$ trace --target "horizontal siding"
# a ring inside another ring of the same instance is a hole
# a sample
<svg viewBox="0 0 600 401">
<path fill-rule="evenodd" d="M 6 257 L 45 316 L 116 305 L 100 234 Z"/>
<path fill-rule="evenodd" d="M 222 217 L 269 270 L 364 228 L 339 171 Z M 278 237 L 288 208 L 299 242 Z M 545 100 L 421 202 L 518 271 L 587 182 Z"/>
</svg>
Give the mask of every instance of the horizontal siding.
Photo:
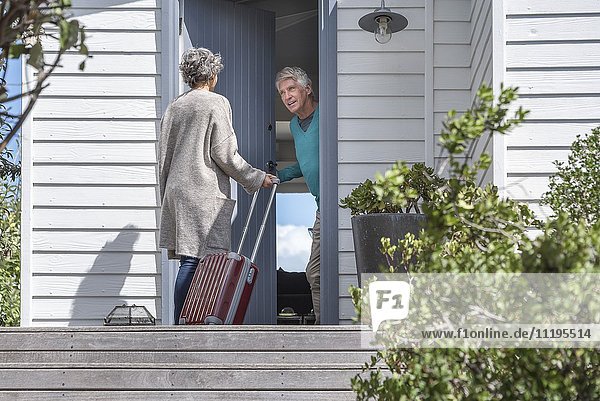
<svg viewBox="0 0 600 401">
<path fill-rule="evenodd" d="M 512 70 L 505 74 L 506 79 L 513 83 L 513 85 L 519 87 L 519 93 L 522 95 L 530 95 L 585 94 L 595 94 L 600 93 L 600 70 L 561 70 L 557 71 L 529 70 Z"/>
<path fill-rule="evenodd" d="M 438 1 L 434 8 L 434 20 L 440 22 L 450 21 L 451 22 L 466 22 L 470 21 L 470 9 L 467 5 L 465 8 L 465 0 L 445 0 L 443 1 Z"/>
<path fill-rule="evenodd" d="M 339 262 L 339 268 L 340 274 L 351 274 L 356 275 L 356 263 L 355 258 L 353 253 L 347 252 L 340 252 L 338 260 Z"/>
<path fill-rule="evenodd" d="M 505 163 L 508 174 L 517 174 L 536 173 L 549 174 L 555 172 L 556 168 L 553 164 L 555 160 L 566 161 L 570 151 L 568 148 L 562 149 L 556 149 L 549 146 L 543 146 L 533 149 L 521 148 L 517 149 L 511 148 L 507 149 L 506 163 Z"/>
<path fill-rule="evenodd" d="M 374 35 L 358 28 L 357 30 L 347 31 L 338 31 L 338 52 L 342 52 L 347 51 L 364 53 L 368 54 L 381 52 L 380 46 L 373 46 L 374 40 Z M 412 31 L 406 30 L 394 35 L 402 38 L 402 40 L 390 40 L 385 46 L 385 50 L 391 52 L 417 52 L 422 51 L 425 43 L 425 38 L 424 31 Z"/>
<path fill-rule="evenodd" d="M 75 142 L 100 141 L 114 142 L 123 141 L 156 141 L 159 121 L 154 119 L 140 120 L 117 120 L 113 119 L 107 120 L 94 120 L 93 123 L 72 118 L 50 119 L 38 119 L 33 122 L 33 129 L 36 133 L 35 142 L 48 141 Z"/>
<path fill-rule="evenodd" d="M 376 3 L 373 7 L 370 3 L 372 2 L 365 2 L 365 0 L 337 0 L 339 10 L 346 9 L 359 9 L 363 10 L 367 12 L 372 12 L 375 7 L 380 5 Z M 422 7 L 423 0 L 402 0 L 402 11 L 405 8 L 415 8 Z M 392 11 L 399 12 L 397 7 L 396 9 L 393 4 L 389 4 L 388 7 L 392 9 Z M 343 24 L 338 18 L 338 30 Z"/>
<path fill-rule="evenodd" d="M 157 246 L 157 236 L 154 230 L 150 231 L 137 231 L 132 227 L 127 227 L 118 231 L 92 231 L 75 230 L 63 231 L 38 229 L 32 233 L 33 252 L 57 252 L 61 253 L 76 252 L 124 252 L 128 253 L 135 252 L 156 252 Z M 126 258 L 121 257 L 121 261 L 127 261 Z"/>
<path fill-rule="evenodd" d="M 419 1 L 404 1 L 400 4 L 387 4 L 393 11 L 405 15 L 409 21 L 407 29 L 394 34 L 391 41 L 384 45 L 377 44 L 372 34 L 362 31 L 356 23 L 361 16 L 373 11 L 374 6 L 363 1 L 342 0 L 337 2 L 338 118 L 338 193 L 349 186 L 353 186 L 373 176 L 376 171 L 383 172 L 398 160 L 413 162 L 425 160 L 425 118 L 426 30 L 427 24 L 424 3 Z M 350 283 L 357 283 L 356 270 L 347 269 L 340 264 L 339 289 L 340 321 L 347 321 L 353 314 L 349 309 L 347 288 Z M 455 32 L 447 27 L 439 32 L 451 43 L 455 40 Z M 340 219 L 338 227 L 340 236 L 347 236 L 347 222 Z M 340 248 L 340 256 L 345 251 Z"/>
<path fill-rule="evenodd" d="M 508 177 L 506 191 L 508 196 L 515 199 L 525 201 L 534 201 L 539 200 L 544 193 L 548 190 L 549 176 L 547 173 L 534 176 L 527 176 L 529 175 L 519 176 L 513 175 Z"/>
<path fill-rule="evenodd" d="M 72 77 L 79 76 L 99 75 L 108 74 L 112 76 L 117 75 L 155 75 L 161 73 L 161 65 L 160 54 L 156 53 L 146 54 L 115 54 L 97 53 L 93 47 L 90 51 L 91 58 L 86 60 L 84 72 L 79 70 L 79 65 L 84 60 L 82 56 L 74 54 L 65 54 L 61 59 L 61 67 L 56 69 L 49 82 L 52 86 L 52 79 L 58 76 L 67 75 Z M 53 56 L 49 51 L 48 55 Z"/>
<path fill-rule="evenodd" d="M 72 15 L 87 27 L 86 42 L 91 54 L 83 71 L 78 70 L 82 57 L 73 53 L 66 54 L 34 108 L 32 123 L 32 165 L 31 258 L 31 276 L 28 283 L 31 296 L 31 325 L 102 325 L 102 320 L 115 305 L 129 303 L 145 304 L 154 316 L 161 317 L 161 260 L 157 245 L 158 209 L 156 150 L 157 130 L 162 111 L 161 38 L 162 6 L 159 0 L 143 0 L 126 2 L 74 0 Z M 48 43 L 46 50 L 51 57 L 57 53 L 56 43 Z"/>
<path fill-rule="evenodd" d="M 357 185 L 365 181 L 366 178 L 372 179 L 376 173 L 383 173 L 393 165 L 393 162 L 374 163 L 349 163 L 345 164 L 339 163 L 338 168 L 338 184 L 350 184 Z M 422 156 L 417 160 L 413 160 L 410 162 L 422 162 Z"/>
<path fill-rule="evenodd" d="M 161 315 L 160 299 L 152 298 L 142 298 L 133 296 L 129 297 L 117 296 L 119 297 L 78 297 L 68 298 L 46 297 L 35 297 L 32 302 L 34 310 L 36 310 L 36 327 L 38 325 L 37 320 L 44 321 L 44 326 L 49 326 L 52 321 L 57 320 L 56 325 L 65 326 L 73 326 L 69 320 L 80 321 L 76 323 L 92 326 L 97 326 L 102 325 L 104 317 L 108 315 L 114 307 L 125 303 L 131 305 L 145 306 L 154 317 L 160 319 Z"/>
<path fill-rule="evenodd" d="M 96 165 L 92 166 L 84 165 L 75 166 L 71 165 L 38 165 L 33 166 L 33 172 L 34 185 L 39 184 L 51 184 L 64 186 L 67 184 L 79 185 L 80 184 L 112 185 L 156 185 L 156 165 L 123 166 L 116 165 Z"/>
<path fill-rule="evenodd" d="M 107 207 L 111 208 L 118 207 L 127 207 L 131 208 L 142 207 L 159 207 L 158 191 L 153 182 L 144 186 L 108 186 L 103 182 L 96 182 L 97 186 L 91 185 L 79 185 L 74 187 L 66 185 L 54 185 L 54 182 L 47 185 L 40 183 L 33 188 L 32 196 L 36 201 L 36 207 L 50 206 L 55 207 Z"/>
<path fill-rule="evenodd" d="M 45 274 L 78 275 L 126 274 L 135 275 L 154 275 L 160 272 L 160 265 L 157 264 L 160 259 L 160 255 L 138 253 L 124 256 L 130 259 L 128 264 L 123 264 L 123 254 L 105 252 L 107 253 L 102 254 L 106 257 L 99 258 L 97 254 L 89 253 L 81 253 L 75 254 L 63 253 L 46 253 L 38 252 L 33 255 L 33 273 Z"/>
<path fill-rule="evenodd" d="M 526 121 L 508 134 L 505 141 L 507 146 L 512 147 L 525 147 L 529 146 L 534 147 L 546 143 L 551 142 L 552 146 L 565 147 L 569 147 L 579 134 L 583 134 L 598 126 L 598 122 L 577 122 L 565 121 L 561 122 L 559 127 L 554 122 L 528 122 Z"/>
<path fill-rule="evenodd" d="M 368 140 L 362 141 L 340 141 L 338 145 L 338 150 L 340 153 L 339 162 L 348 163 L 388 162 L 391 160 L 414 160 L 421 157 L 424 153 L 424 142 L 420 141 L 405 142 L 395 141 L 381 141 L 373 142 Z"/>
<path fill-rule="evenodd" d="M 117 118 L 130 119 L 158 119 L 161 115 L 160 99 L 156 98 L 120 98 L 122 97 L 104 98 L 54 97 L 43 97 L 38 100 L 35 107 L 35 118 L 65 118 L 64 116 L 75 119 L 85 118 L 88 119 L 113 119 Z"/>
<path fill-rule="evenodd" d="M 585 67 L 590 69 L 595 68 L 600 64 L 600 43 L 534 43 L 526 42 L 520 43 L 515 43 L 507 44 L 506 49 L 506 67 L 509 69 L 534 69 L 551 68 L 555 69 L 560 68 L 565 70 Z"/>
<path fill-rule="evenodd" d="M 548 14 L 565 14 L 588 13 L 598 13 L 599 7 L 598 0 L 564 0 L 560 1 L 556 0 L 537 0 L 517 1 L 511 0 L 505 2 L 505 8 L 508 16 L 517 15 L 535 15 L 544 16 Z"/>
<path fill-rule="evenodd" d="M 470 71 L 465 68 L 448 68 L 440 67 L 438 68 L 434 68 L 434 87 L 439 90 L 463 90 L 470 85 Z"/>
<path fill-rule="evenodd" d="M 352 117 L 353 118 L 338 118 L 338 140 L 353 140 L 362 141 L 366 140 L 373 141 L 388 141 L 397 139 L 401 130 L 403 138 L 407 141 L 423 141 L 424 120 L 419 118 L 401 118 L 381 119 L 377 121 L 377 129 L 373 129 L 373 123 L 372 119 Z"/>
<path fill-rule="evenodd" d="M 514 198 L 526 202 L 536 213 L 538 217 L 548 217 L 551 213 L 549 208 L 539 206 L 539 199 L 548 189 L 548 177 L 557 170 L 553 163 L 557 160 L 565 161 L 569 153 L 569 147 L 578 134 L 585 134 L 600 123 L 600 3 L 596 1 L 573 0 L 565 1 L 545 1 L 533 0 L 525 1 L 507 0 L 506 4 L 506 63 L 505 84 L 520 87 L 521 96 L 518 104 L 531 111 L 526 123 L 514 130 L 506 139 L 506 194 Z"/>
<path fill-rule="evenodd" d="M 76 297 L 83 294 L 87 297 L 117 297 L 122 296 L 126 287 L 126 295 L 132 297 L 143 297 L 152 292 L 160 293 L 160 277 L 152 276 L 136 276 L 125 274 L 103 274 L 105 275 L 85 276 L 75 276 L 71 275 L 57 276 L 35 276 L 32 282 L 32 290 L 40 297 L 59 295 L 63 297 Z"/>
<path fill-rule="evenodd" d="M 95 84 L 89 85 L 90 76 L 64 76 L 59 76 L 53 77 L 50 85 L 42 92 L 41 97 L 71 97 L 75 96 L 96 97 L 110 96 L 115 97 L 119 96 L 126 97 L 156 97 L 160 90 L 160 77 L 156 75 L 132 76 L 98 76 L 93 78 Z"/>
<path fill-rule="evenodd" d="M 531 95 L 521 96 L 519 100 L 518 105 L 531 111 L 527 119 L 534 120 L 547 120 L 551 119 L 556 120 L 600 120 L 600 96 L 590 96 L 590 94 L 574 94 L 571 96 L 550 96 L 534 97 Z"/>
<path fill-rule="evenodd" d="M 408 96 L 424 96 L 424 75 L 387 75 L 366 74 L 362 75 L 338 75 L 338 96 L 397 96 L 401 95 Z"/>
<path fill-rule="evenodd" d="M 469 44 L 434 44 L 434 67 L 438 68 L 442 67 L 451 68 L 464 68 L 468 69 L 470 67 L 469 62 L 470 48 Z"/>
<path fill-rule="evenodd" d="M 72 0 L 72 5 L 74 9 L 80 8 L 93 9 L 153 9 L 160 8 L 163 0 L 129 0 L 125 1 L 103 0 Z"/>
<path fill-rule="evenodd" d="M 393 97 L 389 96 L 383 97 L 360 97 L 338 96 L 338 114 L 339 118 L 349 118 L 354 117 L 374 119 L 391 118 L 424 118 L 424 97 Z M 375 130 L 378 123 L 374 120 L 373 124 Z"/>
<path fill-rule="evenodd" d="M 120 229 L 128 225 L 140 229 L 154 230 L 158 228 L 158 220 L 159 208 L 140 209 L 139 206 L 135 209 L 118 209 L 112 208 L 108 209 L 98 208 L 37 208 L 33 216 L 33 225 L 38 228 L 55 229 Z M 67 214 L 71 218 L 63 219 Z"/>
<path fill-rule="evenodd" d="M 584 15 L 580 16 L 549 16 L 542 18 L 536 16 L 528 17 L 521 16 L 506 19 L 506 32 L 505 39 L 510 42 L 515 41 L 515 42 L 528 41 L 532 42 L 539 41 L 567 41 L 590 40 L 596 40 L 600 39 L 600 33 L 598 27 L 600 24 L 600 15 Z"/>
<path fill-rule="evenodd" d="M 130 10 L 121 10 L 117 8 L 108 9 L 98 8 L 94 9 L 88 8 L 72 8 L 70 14 L 85 26 L 86 30 L 90 31 L 99 30 L 125 30 L 129 31 L 144 30 L 156 31 L 161 29 L 160 9 L 138 10 L 134 9 Z M 73 1 L 75 7 L 79 7 L 77 0 Z M 96 2 L 100 8 L 102 2 Z"/>
<path fill-rule="evenodd" d="M 356 315 L 353 303 L 352 304 L 352 299 L 348 297 L 343 297 L 345 298 L 340 298 L 339 312 L 339 316 L 340 320 L 350 320 L 356 317 Z"/>
<path fill-rule="evenodd" d="M 78 144 L 76 147 L 70 147 L 61 142 L 35 142 L 33 148 L 34 155 L 33 159 L 34 163 L 38 162 L 67 164 L 68 163 L 125 163 L 129 164 L 150 163 L 156 163 L 156 144 L 154 140 L 151 142 L 96 142 L 92 143 L 88 142 Z M 135 148 L 135 152 L 131 151 Z"/>
<path fill-rule="evenodd" d="M 91 31 L 86 33 L 86 44 L 94 53 L 111 52 L 144 53 L 156 53 L 161 51 L 160 46 L 160 32 L 132 31 L 123 32 L 119 31 L 114 32 L 108 31 Z M 51 52 L 56 52 L 59 48 L 58 42 L 54 41 L 50 41 L 44 44 L 45 48 Z"/>
<path fill-rule="evenodd" d="M 338 52 L 338 74 L 397 74 L 399 70 L 406 74 L 424 74 L 425 58 L 424 52 L 403 52 L 401 57 L 395 53 L 386 53 L 381 51 L 377 53 L 368 55 L 352 52 Z"/>
</svg>

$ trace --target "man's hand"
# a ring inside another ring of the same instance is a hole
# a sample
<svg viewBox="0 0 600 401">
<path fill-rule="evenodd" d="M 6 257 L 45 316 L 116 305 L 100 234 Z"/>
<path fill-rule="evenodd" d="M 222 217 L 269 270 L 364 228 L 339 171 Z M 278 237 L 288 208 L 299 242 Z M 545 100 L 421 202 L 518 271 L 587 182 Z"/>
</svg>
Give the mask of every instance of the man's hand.
<svg viewBox="0 0 600 401">
<path fill-rule="evenodd" d="M 266 174 L 266 175 L 262 184 L 263 189 L 264 188 L 268 188 L 272 186 L 274 182 L 274 180 L 277 184 L 279 180 L 278 179 L 276 176 L 270 174 Z"/>
</svg>

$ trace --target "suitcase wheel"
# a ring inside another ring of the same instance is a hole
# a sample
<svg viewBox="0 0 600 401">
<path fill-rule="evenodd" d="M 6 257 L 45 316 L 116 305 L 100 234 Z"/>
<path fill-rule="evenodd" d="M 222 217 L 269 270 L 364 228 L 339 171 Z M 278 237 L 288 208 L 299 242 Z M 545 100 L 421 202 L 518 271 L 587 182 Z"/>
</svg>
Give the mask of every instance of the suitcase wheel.
<svg viewBox="0 0 600 401">
<path fill-rule="evenodd" d="M 222 325 L 223 323 L 223 321 L 219 318 L 216 316 L 212 316 L 210 315 L 205 318 L 204 323 L 208 325 Z"/>
</svg>

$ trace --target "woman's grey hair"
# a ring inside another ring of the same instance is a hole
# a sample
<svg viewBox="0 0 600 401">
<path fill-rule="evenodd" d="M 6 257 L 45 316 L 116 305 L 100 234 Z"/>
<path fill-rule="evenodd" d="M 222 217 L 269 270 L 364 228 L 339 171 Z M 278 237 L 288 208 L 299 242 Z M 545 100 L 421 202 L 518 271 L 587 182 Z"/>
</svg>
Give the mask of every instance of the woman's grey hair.
<svg viewBox="0 0 600 401">
<path fill-rule="evenodd" d="M 293 79 L 301 85 L 305 87 L 313 84 L 311 80 L 303 69 L 299 67 L 285 67 L 276 74 L 275 84 L 278 91 L 279 89 L 279 83 L 284 80 L 289 79 Z"/>
<path fill-rule="evenodd" d="M 213 76 L 217 75 L 224 68 L 220 54 L 214 54 L 209 50 L 205 48 L 190 48 L 184 52 L 179 67 L 183 80 L 190 88 L 194 88 L 201 84 L 205 84 L 209 82 Z"/>
</svg>

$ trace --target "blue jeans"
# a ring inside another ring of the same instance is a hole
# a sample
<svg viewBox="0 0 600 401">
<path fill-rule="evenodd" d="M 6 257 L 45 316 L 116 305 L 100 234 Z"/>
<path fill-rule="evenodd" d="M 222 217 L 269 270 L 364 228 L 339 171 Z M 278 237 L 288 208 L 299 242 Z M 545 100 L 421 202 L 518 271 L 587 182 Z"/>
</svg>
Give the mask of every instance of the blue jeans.
<svg viewBox="0 0 600 401">
<path fill-rule="evenodd" d="M 199 262 L 198 258 L 187 256 L 182 256 L 180 259 L 180 265 L 175 284 L 174 299 L 175 308 L 174 313 L 174 318 L 175 325 L 179 325 L 179 320 L 184 303 L 195 272 Z"/>
</svg>

